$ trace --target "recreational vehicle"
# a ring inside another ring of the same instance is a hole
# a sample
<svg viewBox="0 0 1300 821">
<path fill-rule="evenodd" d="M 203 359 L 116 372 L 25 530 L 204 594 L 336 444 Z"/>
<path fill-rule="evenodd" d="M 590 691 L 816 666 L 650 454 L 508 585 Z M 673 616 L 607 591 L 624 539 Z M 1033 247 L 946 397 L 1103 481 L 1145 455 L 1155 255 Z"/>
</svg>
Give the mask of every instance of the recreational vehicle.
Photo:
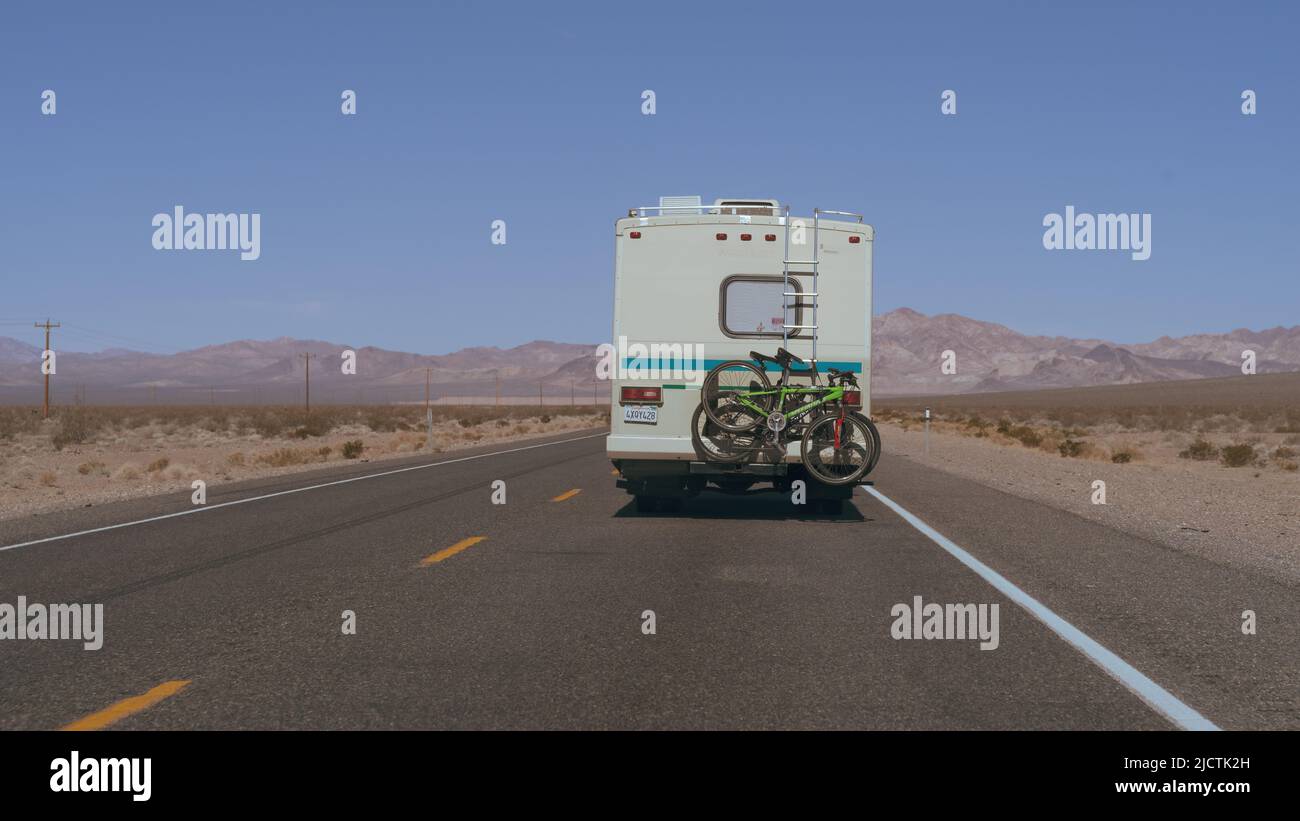
<svg viewBox="0 0 1300 821">
<path fill-rule="evenodd" d="M 632 209 L 615 224 L 615 278 L 611 367 L 612 410 L 607 452 L 619 473 L 618 486 L 635 496 L 639 511 L 673 506 L 707 488 L 736 493 L 762 489 L 787 490 L 795 479 L 805 478 L 798 441 L 791 441 L 746 463 L 722 464 L 701 453 L 691 428 L 700 424 L 701 386 L 708 371 L 729 360 L 749 360 L 753 351 L 771 357 L 783 349 L 819 372 L 821 380 L 830 369 L 856 374 L 861 389 L 852 397 L 862 414 L 869 415 L 873 228 L 858 214 L 817 209 L 805 217 L 790 215 L 789 208 L 772 199 L 718 199 L 707 205 L 698 197 L 663 197 L 659 205 Z M 808 500 L 825 510 L 837 511 L 853 487 L 832 487 L 806 481 Z M 768 360 L 759 364 L 776 382 L 782 367 Z M 795 376 L 811 384 L 814 376 Z"/>
</svg>

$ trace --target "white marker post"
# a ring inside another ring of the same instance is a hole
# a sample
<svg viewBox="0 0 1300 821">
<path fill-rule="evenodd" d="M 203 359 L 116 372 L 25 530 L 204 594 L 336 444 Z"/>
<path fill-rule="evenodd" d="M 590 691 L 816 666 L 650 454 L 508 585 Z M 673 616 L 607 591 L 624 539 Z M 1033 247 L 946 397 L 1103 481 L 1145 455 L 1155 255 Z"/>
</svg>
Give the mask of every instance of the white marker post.
<svg viewBox="0 0 1300 821">
<path fill-rule="evenodd" d="M 928 458 L 930 450 L 929 445 L 929 438 L 931 414 L 931 409 L 927 406 L 924 410 L 924 419 L 925 423 L 924 430 L 924 452 L 926 457 Z"/>
</svg>

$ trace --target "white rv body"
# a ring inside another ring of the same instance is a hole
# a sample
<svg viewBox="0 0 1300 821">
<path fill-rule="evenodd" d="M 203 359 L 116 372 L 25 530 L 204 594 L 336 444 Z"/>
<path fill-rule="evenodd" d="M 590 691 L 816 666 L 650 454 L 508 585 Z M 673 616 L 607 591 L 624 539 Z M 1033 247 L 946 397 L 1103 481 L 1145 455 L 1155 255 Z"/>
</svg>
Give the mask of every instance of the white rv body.
<svg viewBox="0 0 1300 821">
<path fill-rule="evenodd" d="M 637 209 L 616 222 L 613 340 L 617 368 L 611 375 L 612 411 L 607 453 L 625 477 L 635 483 L 639 476 L 689 475 L 689 463 L 701 461 L 691 442 L 691 418 L 700 400 L 699 388 L 707 371 L 724 360 L 749 359 L 750 350 L 772 355 L 782 346 L 806 361 L 814 361 L 813 330 L 792 330 L 783 342 L 784 261 L 789 237 L 790 280 L 803 297 L 790 297 L 789 326 L 817 324 L 815 360 L 823 376 L 829 367 L 857 373 L 862 391 L 864 413 L 870 414 L 870 364 L 873 227 L 861 221 L 838 218 L 839 212 L 818 212 L 817 218 L 790 215 L 774 200 L 718 200 L 712 205 L 694 205 L 686 198 L 664 198 L 659 207 Z M 650 413 L 624 398 L 624 387 L 662 387 L 661 400 Z M 805 263 L 817 258 L 816 322 L 813 318 L 813 266 Z M 799 442 L 790 443 L 784 461 L 799 463 Z M 677 350 L 691 353 L 684 361 L 676 357 Z"/>
</svg>

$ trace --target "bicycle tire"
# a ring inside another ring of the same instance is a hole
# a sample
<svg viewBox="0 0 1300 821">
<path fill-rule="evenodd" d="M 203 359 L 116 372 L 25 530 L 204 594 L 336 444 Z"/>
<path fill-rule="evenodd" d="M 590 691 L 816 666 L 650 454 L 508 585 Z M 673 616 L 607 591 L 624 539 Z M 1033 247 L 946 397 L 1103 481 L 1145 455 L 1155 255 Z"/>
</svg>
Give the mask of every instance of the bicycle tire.
<svg viewBox="0 0 1300 821">
<path fill-rule="evenodd" d="M 698 456 L 704 461 L 724 463 L 748 463 L 761 444 L 759 435 L 755 432 L 734 433 L 721 430 L 709 420 L 702 405 L 698 405 L 692 416 L 691 424 L 692 444 Z"/>
<path fill-rule="evenodd" d="M 826 485 L 843 486 L 857 483 L 871 468 L 875 460 L 876 440 L 872 435 L 873 424 L 858 414 L 825 413 L 809 424 L 801 441 L 801 459 L 805 468 L 814 479 Z M 838 436 L 825 429 L 837 423 L 844 423 Z M 830 459 L 826 458 L 829 447 Z"/>
<path fill-rule="evenodd" d="M 882 448 L 880 436 L 877 428 L 869 417 L 857 411 L 851 411 L 850 414 L 858 418 L 870 433 L 873 440 L 874 448 L 867 468 L 862 475 L 864 477 L 870 474 L 876 466 L 879 460 L 881 454 Z"/>
<path fill-rule="evenodd" d="M 722 430 L 731 433 L 741 433 L 749 431 L 760 425 L 771 411 L 774 399 L 772 395 L 753 397 L 750 401 L 762 410 L 762 416 L 750 408 L 736 402 L 734 397 L 737 390 L 753 390 L 756 382 L 760 391 L 771 391 L 772 387 L 766 373 L 752 362 L 745 360 L 733 360 L 721 363 L 707 374 L 701 387 L 701 404 L 708 418 Z"/>
</svg>

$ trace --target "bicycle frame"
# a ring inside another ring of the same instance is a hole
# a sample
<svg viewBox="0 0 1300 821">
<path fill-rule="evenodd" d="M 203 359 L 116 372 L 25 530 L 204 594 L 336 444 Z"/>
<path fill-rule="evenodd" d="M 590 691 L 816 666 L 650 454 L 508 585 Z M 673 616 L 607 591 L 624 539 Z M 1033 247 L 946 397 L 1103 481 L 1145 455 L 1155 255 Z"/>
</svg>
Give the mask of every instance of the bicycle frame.
<svg viewBox="0 0 1300 821">
<path fill-rule="evenodd" d="M 777 396 L 775 408 L 784 414 L 788 424 L 804 416 L 814 409 L 843 399 L 846 390 L 843 385 L 823 386 L 797 386 L 793 387 L 782 385 L 771 390 L 759 391 L 745 391 L 736 395 L 735 400 L 741 405 L 756 413 L 765 420 L 771 414 L 753 402 L 749 401 L 748 397 L 767 396 Z M 822 395 L 810 402 L 788 411 L 780 410 L 785 407 L 788 397 L 799 394 L 807 394 L 815 392 Z"/>
</svg>

